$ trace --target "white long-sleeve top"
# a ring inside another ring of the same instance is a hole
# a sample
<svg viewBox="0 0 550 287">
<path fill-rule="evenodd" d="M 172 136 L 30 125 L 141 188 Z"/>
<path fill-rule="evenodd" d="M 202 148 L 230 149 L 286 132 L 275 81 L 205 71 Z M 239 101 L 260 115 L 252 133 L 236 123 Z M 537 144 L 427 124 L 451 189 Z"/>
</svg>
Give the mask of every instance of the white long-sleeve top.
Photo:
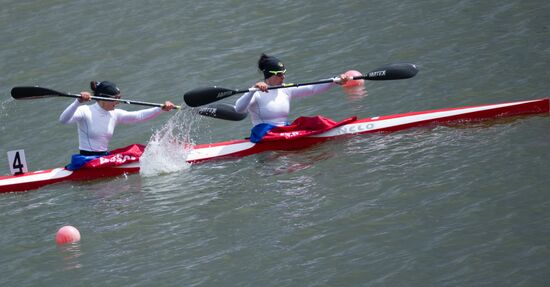
<svg viewBox="0 0 550 287">
<path fill-rule="evenodd" d="M 64 124 L 77 123 L 77 127 L 79 140 L 79 149 L 87 151 L 108 151 L 108 146 L 117 124 L 126 124 L 142 122 L 152 119 L 161 113 L 162 109 L 157 107 L 135 111 L 127 111 L 120 109 L 115 109 L 111 111 L 104 110 L 98 103 L 91 105 L 80 105 L 80 101 L 76 100 L 67 107 L 59 117 L 59 121 Z"/>
<path fill-rule="evenodd" d="M 278 126 L 285 126 L 288 122 L 288 116 L 290 112 L 290 101 L 293 99 L 305 97 L 321 93 L 326 91 L 335 85 L 334 83 L 325 83 L 327 84 L 310 85 L 306 86 L 275 89 L 269 90 L 268 93 L 259 91 L 253 92 L 247 92 L 236 101 L 235 111 L 242 112 L 249 111 L 254 126 L 263 123 L 267 123 Z"/>
</svg>

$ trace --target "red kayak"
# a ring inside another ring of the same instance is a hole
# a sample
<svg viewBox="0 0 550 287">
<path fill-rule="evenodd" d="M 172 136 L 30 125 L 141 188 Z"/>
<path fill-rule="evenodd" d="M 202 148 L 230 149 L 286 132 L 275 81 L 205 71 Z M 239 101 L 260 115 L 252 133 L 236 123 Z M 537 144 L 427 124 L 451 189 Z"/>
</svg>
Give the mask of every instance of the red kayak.
<svg viewBox="0 0 550 287">
<path fill-rule="evenodd" d="M 266 151 L 301 149 L 333 138 L 360 134 L 382 132 L 392 132 L 404 129 L 428 125 L 442 125 L 459 122 L 477 122 L 485 120 L 521 115 L 540 114 L 548 114 L 550 110 L 550 102 L 548 98 L 496 104 L 413 112 L 386 116 L 379 116 L 357 120 L 342 125 L 319 134 L 288 140 L 270 141 L 253 143 L 246 139 L 192 146 L 186 162 L 195 163 L 227 157 L 241 157 Z M 139 162 L 132 163 L 109 167 L 97 168 L 83 168 L 75 171 L 71 171 L 64 168 L 59 168 L 0 177 L 0 193 L 9 192 L 27 191 L 39 188 L 49 184 L 65 181 L 77 181 L 99 179 L 118 176 L 124 174 L 135 173 L 139 171 Z"/>
</svg>

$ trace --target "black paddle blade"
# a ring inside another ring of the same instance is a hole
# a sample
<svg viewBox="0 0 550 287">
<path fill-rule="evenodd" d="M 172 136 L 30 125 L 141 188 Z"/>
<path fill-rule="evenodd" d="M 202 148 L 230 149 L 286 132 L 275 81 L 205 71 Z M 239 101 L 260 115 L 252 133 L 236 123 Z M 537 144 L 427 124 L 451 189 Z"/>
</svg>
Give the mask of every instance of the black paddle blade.
<svg viewBox="0 0 550 287">
<path fill-rule="evenodd" d="M 361 77 L 355 79 L 378 80 L 391 80 L 406 79 L 414 77 L 418 71 L 416 65 L 407 63 L 398 63 L 396 64 L 392 64 L 386 65 L 370 72 L 366 75 Z"/>
<path fill-rule="evenodd" d="M 41 87 L 33 86 L 23 86 L 21 87 L 15 87 L 11 89 L 11 94 L 14 99 L 30 99 L 50 97 L 63 96 L 67 96 L 66 94 L 53 90 Z"/>
<path fill-rule="evenodd" d="M 194 89 L 184 94 L 184 100 L 187 105 L 191 107 L 195 107 L 211 103 L 233 95 L 237 92 L 236 91 L 224 88 L 220 88 L 215 86 L 213 87 L 206 87 Z"/>
<path fill-rule="evenodd" d="M 233 121 L 238 121 L 242 120 L 247 117 L 247 113 L 240 113 L 235 111 L 235 107 L 233 105 L 222 103 L 217 104 L 213 104 L 206 107 L 199 108 L 198 113 L 201 115 L 221 119 Z"/>
</svg>

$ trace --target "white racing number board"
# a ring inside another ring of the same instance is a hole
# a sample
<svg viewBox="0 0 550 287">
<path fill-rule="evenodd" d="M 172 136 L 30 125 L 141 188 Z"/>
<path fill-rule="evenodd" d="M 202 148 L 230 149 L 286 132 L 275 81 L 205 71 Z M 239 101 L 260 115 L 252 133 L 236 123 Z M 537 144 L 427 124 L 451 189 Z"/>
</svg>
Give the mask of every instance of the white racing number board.
<svg viewBox="0 0 550 287">
<path fill-rule="evenodd" d="M 8 151 L 7 153 L 9 164 L 10 169 L 10 173 L 13 175 L 20 174 L 28 172 L 28 169 L 25 156 L 24 150 L 15 150 L 11 151 Z"/>
</svg>

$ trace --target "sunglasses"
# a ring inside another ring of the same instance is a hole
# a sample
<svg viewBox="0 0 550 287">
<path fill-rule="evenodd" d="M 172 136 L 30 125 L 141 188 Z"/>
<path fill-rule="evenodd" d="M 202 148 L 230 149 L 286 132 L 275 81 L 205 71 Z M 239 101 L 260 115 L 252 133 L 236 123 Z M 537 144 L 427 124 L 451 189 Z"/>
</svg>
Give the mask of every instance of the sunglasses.
<svg viewBox="0 0 550 287">
<path fill-rule="evenodd" d="M 269 71 L 269 73 L 270 73 L 277 76 L 281 77 L 284 76 L 285 72 L 286 74 L 286 68 L 285 70 L 279 71 Z"/>
</svg>

